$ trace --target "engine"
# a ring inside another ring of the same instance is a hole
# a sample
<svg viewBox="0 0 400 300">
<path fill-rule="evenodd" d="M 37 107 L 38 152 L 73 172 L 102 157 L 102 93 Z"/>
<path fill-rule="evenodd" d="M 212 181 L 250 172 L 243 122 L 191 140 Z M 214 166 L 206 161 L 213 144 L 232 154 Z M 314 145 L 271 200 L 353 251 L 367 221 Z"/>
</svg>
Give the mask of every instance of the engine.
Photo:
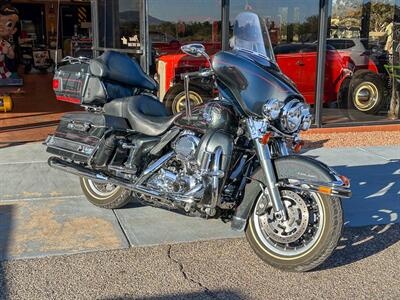
<svg viewBox="0 0 400 300">
<path fill-rule="evenodd" d="M 185 131 L 180 134 L 172 144 L 175 155 L 165 166 L 148 179 L 147 186 L 162 192 L 172 194 L 183 196 L 192 196 L 196 198 L 201 198 L 202 196 L 203 181 L 199 167 L 196 158 L 196 152 L 200 143 L 200 138 L 190 131 Z"/>
</svg>

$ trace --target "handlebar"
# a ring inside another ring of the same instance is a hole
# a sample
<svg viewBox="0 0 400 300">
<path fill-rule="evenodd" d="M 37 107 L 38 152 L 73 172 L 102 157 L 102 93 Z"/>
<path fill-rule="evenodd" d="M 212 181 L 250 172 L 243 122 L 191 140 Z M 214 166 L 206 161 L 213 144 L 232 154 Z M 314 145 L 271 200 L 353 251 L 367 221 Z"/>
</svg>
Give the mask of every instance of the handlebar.
<svg viewBox="0 0 400 300">
<path fill-rule="evenodd" d="M 184 80 L 186 76 L 187 77 L 191 78 L 192 77 L 204 78 L 212 76 L 215 73 L 210 69 L 205 69 L 203 70 L 194 72 L 182 73 L 180 76 L 182 80 Z"/>
</svg>

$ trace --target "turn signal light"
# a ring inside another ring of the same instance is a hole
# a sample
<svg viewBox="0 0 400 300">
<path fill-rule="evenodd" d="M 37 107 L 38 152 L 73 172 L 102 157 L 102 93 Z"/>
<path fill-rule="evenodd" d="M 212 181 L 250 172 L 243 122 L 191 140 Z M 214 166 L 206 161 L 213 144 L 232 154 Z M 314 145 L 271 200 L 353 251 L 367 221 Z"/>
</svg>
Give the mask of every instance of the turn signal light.
<svg viewBox="0 0 400 300">
<path fill-rule="evenodd" d="M 53 86 L 53 90 L 58 90 L 59 86 L 59 80 L 55 79 L 53 79 L 52 86 Z"/>
<path fill-rule="evenodd" d="M 318 190 L 320 193 L 327 194 L 331 194 L 332 190 L 333 189 L 328 187 L 322 186 L 320 186 Z"/>
<path fill-rule="evenodd" d="M 302 141 L 298 142 L 297 144 L 295 144 L 293 148 L 294 152 L 299 153 L 301 150 L 304 144 L 304 141 Z"/>
<path fill-rule="evenodd" d="M 266 133 L 261 139 L 261 144 L 265 145 L 268 144 L 270 137 L 271 139 L 272 133 L 270 132 Z"/>
<path fill-rule="evenodd" d="M 343 182 L 345 186 L 349 186 L 350 184 L 350 180 L 346 177 L 342 175 L 339 176 L 339 177 Z"/>
</svg>

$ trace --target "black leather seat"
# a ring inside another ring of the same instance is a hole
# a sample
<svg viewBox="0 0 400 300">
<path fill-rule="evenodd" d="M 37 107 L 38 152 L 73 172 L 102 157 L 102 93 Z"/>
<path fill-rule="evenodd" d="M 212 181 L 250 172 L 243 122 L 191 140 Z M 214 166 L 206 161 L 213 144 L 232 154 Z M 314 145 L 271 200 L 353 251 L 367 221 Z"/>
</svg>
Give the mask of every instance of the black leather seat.
<svg viewBox="0 0 400 300">
<path fill-rule="evenodd" d="M 179 115 L 180 114 L 173 116 L 169 115 L 164 105 L 153 97 L 146 95 L 138 95 L 138 96 L 116 99 L 104 105 L 104 110 L 105 114 L 124 118 L 128 120 L 133 130 L 151 136 L 157 136 L 162 134 L 169 129 Z"/>
<path fill-rule="evenodd" d="M 147 90 L 156 91 L 158 88 L 158 84 L 150 77 L 145 73 L 143 71 L 138 63 L 127 55 L 114 51 L 108 51 L 96 58 L 91 60 L 90 65 L 90 70 L 91 74 L 102 79 L 128 86 Z"/>
</svg>

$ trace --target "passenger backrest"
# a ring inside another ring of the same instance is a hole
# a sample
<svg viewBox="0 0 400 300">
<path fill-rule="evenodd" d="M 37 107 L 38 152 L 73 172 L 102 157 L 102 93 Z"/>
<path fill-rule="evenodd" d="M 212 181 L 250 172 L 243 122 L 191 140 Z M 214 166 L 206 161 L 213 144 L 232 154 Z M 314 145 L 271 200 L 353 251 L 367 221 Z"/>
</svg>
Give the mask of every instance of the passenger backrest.
<svg viewBox="0 0 400 300">
<path fill-rule="evenodd" d="M 91 60 L 90 69 L 91 74 L 102 79 L 135 88 L 139 88 L 154 91 L 158 90 L 158 85 L 152 78 L 145 74 L 138 63 L 127 55 L 114 51 L 108 51 L 97 58 Z"/>
</svg>

